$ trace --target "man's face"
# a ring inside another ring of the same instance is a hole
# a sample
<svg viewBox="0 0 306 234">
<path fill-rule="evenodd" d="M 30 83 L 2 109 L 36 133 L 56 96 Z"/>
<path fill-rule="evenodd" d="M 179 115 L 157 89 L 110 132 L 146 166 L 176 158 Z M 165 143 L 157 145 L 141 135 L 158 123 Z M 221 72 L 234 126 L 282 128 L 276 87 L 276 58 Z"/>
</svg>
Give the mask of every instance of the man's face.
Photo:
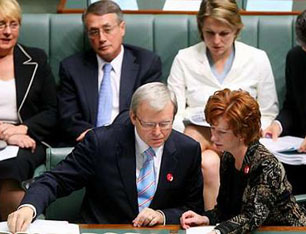
<svg viewBox="0 0 306 234">
<path fill-rule="evenodd" d="M 145 100 L 138 107 L 136 113 L 130 112 L 130 117 L 133 124 L 136 128 L 136 130 L 141 139 L 148 145 L 155 148 L 163 145 L 168 138 L 172 130 L 172 126 L 174 115 L 174 110 L 173 103 L 169 102 L 162 111 L 157 111 L 152 108 Z"/>
<path fill-rule="evenodd" d="M 93 14 L 88 14 L 85 19 L 85 25 L 87 30 L 90 43 L 95 52 L 103 59 L 108 62 L 110 62 L 119 54 L 121 50 L 121 46 L 125 32 L 125 22 L 123 21 L 119 23 L 117 15 L 114 13 L 109 13 L 101 16 Z"/>
</svg>

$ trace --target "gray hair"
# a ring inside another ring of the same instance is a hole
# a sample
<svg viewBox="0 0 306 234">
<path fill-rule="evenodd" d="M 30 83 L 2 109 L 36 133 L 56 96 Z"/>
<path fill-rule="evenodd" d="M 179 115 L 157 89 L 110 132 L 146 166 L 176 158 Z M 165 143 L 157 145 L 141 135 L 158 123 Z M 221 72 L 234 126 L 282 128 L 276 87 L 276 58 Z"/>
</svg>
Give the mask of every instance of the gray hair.
<svg viewBox="0 0 306 234">
<path fill-rule="evenodd" d="M 304 10 L 297 18 L 295 26 L 296 32 L 297 41 L 303 46 L 306 46 L 306 10 Z"/>
<path fill-rule="evenodd" d="M 110 0 L 100 0 L 88 6 L 88 7 L 85 11 L 82 16 L 83 23 L 85 23 L 86 16 L 89 14 L 92 14 L 100 16 L 107 14 L 114 13 L 117 15 L 118 23 L 121 23 L 123 20 L 123 14 L 121 9 L 118 4 Z"/>
<path fill-rule="evenodd" d="M 177 111 L 177 100 L 175 95 L 173 91 L 169 89 L 166 85 L 160 82 L 151 82 L 153 83 L 148 83 L 144 85 L 143 85 L 136 90 L 132 97 L 130 108 L 130 112 L 131 110 L 135 115 L 139 105 L 144 101 L 147 101 L 152 108 L 157 111 L 160 111 L 164 109 L 167 104 L 168 104 L 170 100 L 173 105 L 174 109 L 174 117 Z"/>
</svg>

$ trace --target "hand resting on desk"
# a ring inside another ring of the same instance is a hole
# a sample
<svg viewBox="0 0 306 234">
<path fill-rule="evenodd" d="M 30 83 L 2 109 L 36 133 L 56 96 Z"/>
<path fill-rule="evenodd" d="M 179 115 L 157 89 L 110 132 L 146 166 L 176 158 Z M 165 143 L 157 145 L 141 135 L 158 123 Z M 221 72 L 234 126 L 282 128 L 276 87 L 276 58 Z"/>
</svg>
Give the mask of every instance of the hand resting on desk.
<svg viewBox="0 0 306 234">
<path fill-rule="evenodd" d="M 34 212 L 32 208 L 28 207 L 23 207 L 12 213 L 8 216 L 7 224 L 10 231 L 10 232 L 14 233 L 24 231 L 26 231 L 30 224 L 33 218 Z"/>
<path fill-rule="evenodd" d="M 153 226 L 159 224 L 163 224 L 164 222 L 164 218 L 161 212 L 153 210 L 154 209 L 148 208 L 144 208 L 133 221 L 133 225 L 136 227 L 147 226 Z"/>
</svg>

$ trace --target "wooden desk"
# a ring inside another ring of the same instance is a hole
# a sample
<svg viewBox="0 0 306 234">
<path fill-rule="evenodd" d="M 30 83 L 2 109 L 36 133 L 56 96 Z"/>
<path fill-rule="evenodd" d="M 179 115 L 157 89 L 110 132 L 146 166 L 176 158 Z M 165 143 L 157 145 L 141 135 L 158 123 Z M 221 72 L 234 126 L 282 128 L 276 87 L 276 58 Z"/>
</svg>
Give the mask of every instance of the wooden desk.
<svg viewBox="0 0 306 234">
<path fill-rule="evenodd" d="M 178 225 L 168 225 L 164 226 L 160 225 L 153 228 L 135 228 L 131 225 L 126 225 L 114 224 L 110 225 L 98 224 L 80 224 L 80 233 L 97 234 L 103 234 L 106 232 L 110 232 L 123 234 L 127 232 L 139 233 L 146 234 L 183 234 L 186 232 Z M 306 234 L 306 227 L 287 227 L 265 226 L 252 233 L 255 234 L 287 234 L 296 233 L 294 234 L 301 233 Z"/>
</svg>

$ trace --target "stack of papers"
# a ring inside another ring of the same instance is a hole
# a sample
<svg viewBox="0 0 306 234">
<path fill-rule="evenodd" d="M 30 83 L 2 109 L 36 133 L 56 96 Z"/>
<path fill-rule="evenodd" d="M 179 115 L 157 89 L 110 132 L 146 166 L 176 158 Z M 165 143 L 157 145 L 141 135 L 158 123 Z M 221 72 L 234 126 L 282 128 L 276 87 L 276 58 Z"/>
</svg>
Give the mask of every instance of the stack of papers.
<svg viewBox="0 0 306 234">
<path fill-rule="evenodd" d="M 205 234 L 210 232 L 216 227 L 214 226 L 201 226 L 197 227 L 192 227 L 186 230 L 186 234 Z"/>
<path fill-rule="evenodd" d="M 275 141 L 269 138 L 261 138 L 260 141 L 266 148 L 278 158 L 281 162 L 292 165 L 297 165 L 306 164 L 306 154 L 304 153 L 300 153 L 297 151 L 304 139 L 302 138 L 290 136 L 286 136 L 284 137 L 280 137 Z"/>
<path fill-rule="evenodd" d="M 71 224 L 66 221 L 61 221 L 41 220 L 35 220 L 29 227 L 27 231 L 25 232 L 20 232 L 20 234 L 71 234 L 78 234 L 80 233 L 78 224 Z M 10 233 L 7 226 L 7 222 L 0 222 L 0 233 L 5 233 L 10 234 Z M 19 232 L 15 233 L 18 234 L 18 233 Z"/>
</svg>

